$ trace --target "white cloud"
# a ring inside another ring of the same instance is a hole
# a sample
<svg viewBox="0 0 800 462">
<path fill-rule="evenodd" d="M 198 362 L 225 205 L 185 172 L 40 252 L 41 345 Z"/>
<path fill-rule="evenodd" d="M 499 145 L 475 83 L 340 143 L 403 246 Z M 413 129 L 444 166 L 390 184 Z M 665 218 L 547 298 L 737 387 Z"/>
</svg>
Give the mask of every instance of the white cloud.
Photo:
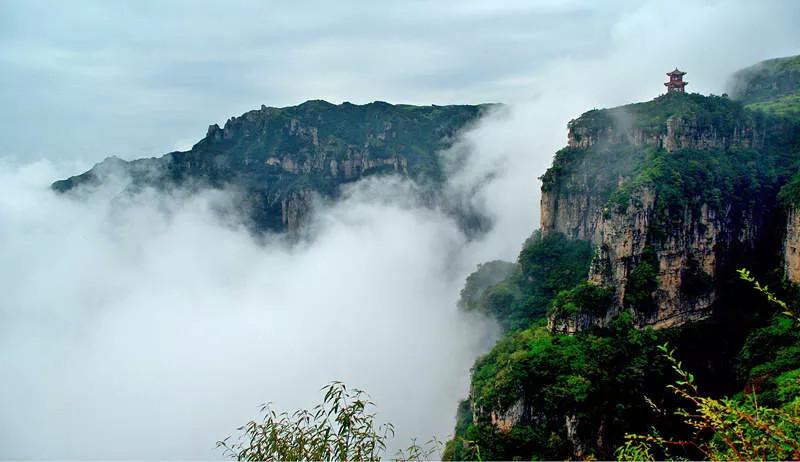
<svg viewBox="0 0 800 462">
<path fill-rule="evenodd" d="M 399 438 L 445 436 L 451 431 L 456 401 L 466 394 L 468 370 L 476 355 L 487 347 L 494 330 L 489 322 L 457 312 L 453 305 L 464 276 L 475 263 L 465 252 L 465 240 L 452 221 L 438 213 L 392 197 L 413 197 L 405 182 L 368 182 L 354 189 L 349 198 L 319 215 L 320 230 L 313 241 L 291 248 L 272 240 L 259 245 L 243 229 L 220 222 L 210 209 L 227 199 L 223 193 L 209 193 L 190 198 L 146 196 L 122 208 L 112 208 L 98 198 L 79 203 L 53 194 L 44 188 L 55 172 L 42 163 L 19 169 L 2 169 L 2 197 L 16 198 L 0 202 L 0 259 L 5 262 L 0 288 L 5 297 L 0 312 L 0 381 L 4 384 L 0 446 L 5 458 L 212 458 L 219 455 L 213 445 L 255 414 L 258 403 L 269 400 L 285 410 L 313 404 L 320 386 L 335 378 L 368 390 L 379 405 L 380 416 L 397 424 Z"/>
</svg>

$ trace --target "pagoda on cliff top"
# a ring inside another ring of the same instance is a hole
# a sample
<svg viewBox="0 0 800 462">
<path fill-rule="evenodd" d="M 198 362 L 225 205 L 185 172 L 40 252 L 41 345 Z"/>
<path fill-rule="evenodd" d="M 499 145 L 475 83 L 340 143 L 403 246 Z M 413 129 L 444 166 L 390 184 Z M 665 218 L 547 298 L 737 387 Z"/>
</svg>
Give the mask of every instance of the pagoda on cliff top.
<svg viewBox="0 0 800 462">
<path fill-rule="evenodd" d="M 684 87 L 689 83 L 683 81 L 683 76 L 686 72 L 679 71 L 676 66 L 676 69 L 668 73 L 665 75 L 669 76 L 669 81 L 663 84 L 667 87 L 668 93 L 673 92 L 685 92 Z"/>
</svg>

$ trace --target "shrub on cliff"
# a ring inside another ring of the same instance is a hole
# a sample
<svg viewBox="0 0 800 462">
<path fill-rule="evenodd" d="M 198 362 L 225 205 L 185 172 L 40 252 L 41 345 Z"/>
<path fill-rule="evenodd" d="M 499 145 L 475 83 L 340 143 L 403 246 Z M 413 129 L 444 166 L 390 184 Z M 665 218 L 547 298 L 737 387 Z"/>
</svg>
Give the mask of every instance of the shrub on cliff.
<svg viewBox="0 0 800 462">
<path fill-rule="evenodd" d="M 586 278 L 593 250 L 588 242 L 568 239 L 562 234 L 554 233 L 543 236 L 537 231 L 525 244 L 514 266 L 510 268 L 495 268 L 496 263 L 490 262 L 481 267 L 467 279 L 467 284 L 462 292 L 462 304 L 464 308 L 478 310 L 493 316 L 508 330 L 525 328 L 544 316 L 553 297 L 562 291 L 573 287 Z M 485 273 L 486 265 L 492 265 L 489 269 L 510 269 L 510 275 L 501 281 L 480 290 L 480 282 L 489 278 Z"/>
<path fill-rule="evenodd" d="M 645 393 L 658 402 L 666 368 L 666 363 L 659 359 L 657 335 L 654 331 L 633 329 L 629 314 L 623 314 L 603 332 L 583 332 L 573 336 L 551 334 L 545 327 L 539 326 L 513 333 L 501 340 L 491 352 L 477 361 L 473 370 L 471 401 L 474 420 L 458 429 L 449 456 L 455 459 L 476 457 L 471 450 L 477 444 L 484 459 L 540 458 L 549 459 L 594 455 L 607 458 L 626 431 L 644 426 L 653 419 L 648 405 L 640 396 Z M 493 417 L 511 419 L 509 427 L 500 428 L 492 423 Z M 564 422 L 568 416 L 573 420 L 573 431 L 568 432 Z M 599 451 L 591 447 L 599 440 L 602 444 Z M 471 444 L 458 444 L 459 438 Z"/>
<path fill-rule="evenodd" d="M 766 286 L 760 284 L 747 270 L 739 270 L 740 277 L 751 284 L 769 300 L 780 307 L 781 313 L 766 327 L 754 330 L 749 336 L 739 355 L 739 368 L 746 371 L 747 383 L 743 392 L 731 398 L 715 398 L 701 395 L 694 377 L 675 356 L 675 351 L 666 344 L 659 346 L 663 356 L 669 361 L 678 379 L 666 387 L 685 403 L 672 411 L 682 418 L 688 431 L 688 437 L 682 438 L 653 430 L 648 434 L 627 434 L 625 443 L 616 450 L 618 460 L 649 460 L 679 458 L 703 458 L 709 460 L 800 460 L 800 338 L 797 333 L 800 322 L 800 311 L 781 300 Z"/>
</svg>

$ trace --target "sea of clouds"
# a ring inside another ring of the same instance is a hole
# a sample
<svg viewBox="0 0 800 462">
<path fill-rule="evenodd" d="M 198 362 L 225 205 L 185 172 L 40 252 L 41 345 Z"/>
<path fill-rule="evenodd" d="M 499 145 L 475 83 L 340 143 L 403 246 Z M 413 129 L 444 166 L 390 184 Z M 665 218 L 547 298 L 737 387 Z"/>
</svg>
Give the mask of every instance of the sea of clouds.
<svg viewBox="0 0 800 462">
<path fill-rule="evenodd" d="M 413 437 L 442 439 L 452 433 L 457 402 L 467 394 L 472 361 L 491 346 L 499 331 L 491 320 L 457 311 L 456 298 L 466 276 L 480 262 L 500 258 L 513 261 L 523 241 L 538 225 L 538 178 L 566 140 L 566 122 L 590 109 L 649 99 L 663 92 L 664 73 L 677 65 L 688 72 L 689 90 L 720 93 L 730 72 L 763 58 L 797 53 L 796 2 L 693 2 L 677 15 L 673 3 L 647 2 L 593 21 L 593 13 L 569 6 L 556 17 L 579 19 L 588 47 L 572 29 L 542 34 L 518 23 L 510 33 L 502 18 L 513 18 L 516 10 L 497 11 L 491 2 L 453 17 L 469 19 L 464 27 L 471 35 L 473 22 L 497 26 L 476 37 L 504 37 L 498 44 L 480 39 L 489 51 L 467 56 L 473 64 L 494 54 L 517 59 L 513 43 L 538 43 L 546 56 L 519 71 L 494 72 L 455 92 L 425 87 L 421 94 L 361 71 L 351 61 L 322 61 L 323 69 L 304 69 L 297 81 L 270 74 L 267 80 L 275 88 L 340 101 L 355 93 L 357 99 L 512 101 L 461 135 L 455 148 L 440 154 L 450 170 L 446 197 L 476 207 L 492 219 L 491 231 L 469 240 L 448 213 L 417 199 L 414 185 L 395 177 L 369 179 L 349 186 L 342 201 L 317 207 L 309 224 L 310 238 L 289 244 L 279 237 L 256 238 L 237 220 L 235 195 L 216 190 L 193 195 L 146 192 L 125 200 L 114 200 L 122 185 L 110 181 L 95 192 L 73 198 L 52 193 L 48 184 L 87 169 L 92 162 L 74 161 L 72 151 L 85 145 L 109 145 L 102 129 L 105 118 L 76 117 L 73 111 L 107 107 L 103 93 L 92 93 L 91 105 L 71 101 L 75 89 L 107 88 L 87 83 L 104 69 L 120 71 L 113 58 L 131 47 L 112 47 L 100 54 L 52 50 L 53 44 L 91 46 L 94 42 L 50 40 L 31 48 L 28 35 L 3 43 L 13 96 L 4 94 L 4 140 L 29 140 L 34 119 L 49 151 L 37 156 L 12 152 L 18 144 L 2 144 L 9 152 L 0 153 L 0 459 L 219 459 L 215 443 L 257 414 L 258 405 L 270 401 L 278 410 L 312 406 L 320 400 L 319 388 L 334 379 L 368 391 L 377 405 L 379 421 L 391 421 L 397 429 L 396 449 Z M 151 95 L 154 83 L 124 71 L 127 80 L 114 77 L 108 95 Z M 459 57 L 460 34 L 417 45 L 444 53 L 436 63 Z M 196 111 L 192 98 L 168 101 L 159 96 L 143 109 L 143 121 L 165 107 Z M 29 79 L 56 76 L 59 62 L 101 61 L 47 83 Z M 369 57 L 400 63 L 409 72 L 414 61 L 377 50 Z M 198 86 L 199 93 L 231 100 L 218 86 Z M 120 84 L 146 82 L 138 92 L 117 91 Z M 251 57 L 224 42 L 225 56 Z M 210 64 L 191 75 L 203 76 L 221 67 Z M 571 37 L 578 41 L 565 50 L 557 48 Z M 338 46 L 329 52 L 334 57 L 349 50 Z M 279 71 L 272 60 L 255 60 Z M 116 110 L 137 105 L 109 103 Z M 435 20 L 430 30 L 447 31 Z M 150 47 L 135 55 L 149 59 Z M 250 102 L 258 92 L 238 96 Z"/>
<path fill-rule="evenodd" d="M 457 311 L 456 301 L 465 276 L 486 258 L 513 259 L 535 224 L 535 176 L 525 173 L 515 185 L 509 172 L 531 171 L 514 159 L 518 152 L 501 143 L 478 159 L 471 131 L 446 156 L 460 159 L 452 163 L 448 197 L 472 203 L 494 218 L 494 231 L 470 241 L 452 217 L 437 206 L 424 205 L 413 183 L 398 177 L 369 178 L 348 186 L 341 202 L 317 205 L 308 225 L 308 237 L 292 244 L 278 236 L 256 237 L 232 214 L 218 211 L 236 209 L 235 195 L 212 189 L 198 194 L 145 192 L 120 199 L 124 179 L 111 180 L 94 190 L 63 196 L 49 190 L 49 182 L 70 172 L 46 160 L 27 164 L 0 163 L 0 327 L 0 410 L 0 443 L 5 458 L 214 458 L 220 455 L 214 444 L 256 415 L 258 404 L 269 401 L 283 411 L 312 406 L 320 399 L 319 388 L 334 379 L 368 391 L 376 404 L 379 420 L 393 422 L 398 432 L 393 448 L 404 446 L 415 436 L 421 441 L 451 435 L 457 401 L 467 396 L 470 364 L 491 346 L 499 331 L 490 319 Z M 487 138 L 514 117 L 507 107 L 475 128 Z"/>
</svg>

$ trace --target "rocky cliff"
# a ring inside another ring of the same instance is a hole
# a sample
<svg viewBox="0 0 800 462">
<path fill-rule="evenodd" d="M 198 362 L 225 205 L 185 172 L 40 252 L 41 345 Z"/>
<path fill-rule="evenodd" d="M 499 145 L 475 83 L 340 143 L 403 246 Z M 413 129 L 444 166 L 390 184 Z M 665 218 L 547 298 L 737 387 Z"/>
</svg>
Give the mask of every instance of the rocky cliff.
<svg viewBox="0 0 800 462">
<path fill-rule="evenodd" d="M 557 153 L 552 166 L 542 178 L 541 215 L 541 228 L 545 233 L 554 231 L 563 233 L 570 237 L 599 243 L 598 221 L 611 194 L 626 182 L 653 150 L 661 149 L 667 152 L 688 148 L 708 150 L 736 147 L 763 147 L 772 124 L 762 118 L 745 116 L 741 107 L 724 98 L 676 93 L 661 96 L 650 102 L 629 105 L 611 109 L 589 111 L 568 124 L 568 146 Z"/>
<path fill-rule="evenodd" d="M 792 208 L 788 212 L 786 232 L 786 236 L 783 243 L 783 268 L 787 278 L 794 283 L 800 283 L 800 211 L 796 208 Z"/>
<path fill-rule="evenodd" d="M 381 102 L 359 105 L 347 103 L 336 105 L 321 101 L 309 101 L 298 106 L 279 108 L 265 106 L 230 119 L 221 127 L 215 124 L 209 127 L 206 136 L 186 152 L 173 152 L 157 158 L 128 161 L 110 157 L 87 172 L 53 184 L 53 189 L 60 192 L 72 191 L 80 186 L 91 187 L 113 175 L 128 183 L 128 191 L 147 186 L 163 189 L 176 188 L 226 188 L 237 192 L 242 200 L 240 205 L 257 230 L 283 231 L 297 229 L 311 208 L 315 197 L 336 198 L 341 185 L 369 175 L 392 173 L 408 177 L 433 189 L 444 180 L 437 152 L 451 145 L 457 133 L 479 117 L 489 106 L 425 106 L 393 105 Z"/>
<path fill-rule="evenodd" d="M 769 324 L 776 307 L 739 279 L 735 269 L 746 267 L 783 296 L 794 290 L 782 283 L 780 267 L 791 282 L 800 282 L 800 123 L 789 113 L 761 108 L 753 95 L 762 93 L 773 99 L 786 91 L 785 65 L 777 63 L 781 83 L 771 84 L 760 69 L 745 102 L 733 98 L 679 93 L 663 95 L 648 102 L 588 112 L 568 124 L 567 146 L 557 152 L 550 169 L 542 176 L 541 231 L 525 244 L 511 276 L 478 294 L 479 306 L 509 327 L 505 335 L 488 354 L 477 359 L 472 371 L 469 399 L 459 409 L 456 437 L 446 445 L 446 458 L 476 459 L 476 444 L 486 459 L 612 459 L 628 433 L 645 434 L 655 428 L 674 428 L 673 413 L 661 411 L 675 406 L 665 388 L 676 379 L 659 346 L 666 342 L 678 352 L 687 369 L 703 377 L 702 392 L 717 397 L 758 392 L 760 404 L 776 387 L 778 374 L 800 367 L 800 359 L 778 352 L 775 347 L 795 350 L 800 339 L 783 337 L 781 329 Z M 580 244 L 590 248 L 583 267 L 569 265 L 579 255 L 567 249 Z M 548 284 L 557 290 L 534 290 L 537 283 L 565 281 L 578 268 L 581 274 L 567 284 Z M 786 331 L 797 332 L 786 322 Z"/>
<path fill-rule="evenodd" d="M 542 178 L 541 227 L 544 234 L 557 232 L 590 242 L 597 249 L 587 280 L 614 290 L 614 304 L 602 314 L 579 311 L 553 316 L 550 321 L 552 330 L 570 333 L 590 327 L 607 325 L 621 310 L 632 311 L 636 326 L 670 327 L 709 317 L 717 296 L 715 282 L 759 248 L 768 247 L 780 215 L 776 196 L 793 152 L 796 126 L 792 121 L 745 109 L 741 104 L 724 97 L 671 93 L 648 102 L 611 109 L 590 111 L 569 124 L 568 146 L 557 154 L 552 167 Z"/>
</svg>

